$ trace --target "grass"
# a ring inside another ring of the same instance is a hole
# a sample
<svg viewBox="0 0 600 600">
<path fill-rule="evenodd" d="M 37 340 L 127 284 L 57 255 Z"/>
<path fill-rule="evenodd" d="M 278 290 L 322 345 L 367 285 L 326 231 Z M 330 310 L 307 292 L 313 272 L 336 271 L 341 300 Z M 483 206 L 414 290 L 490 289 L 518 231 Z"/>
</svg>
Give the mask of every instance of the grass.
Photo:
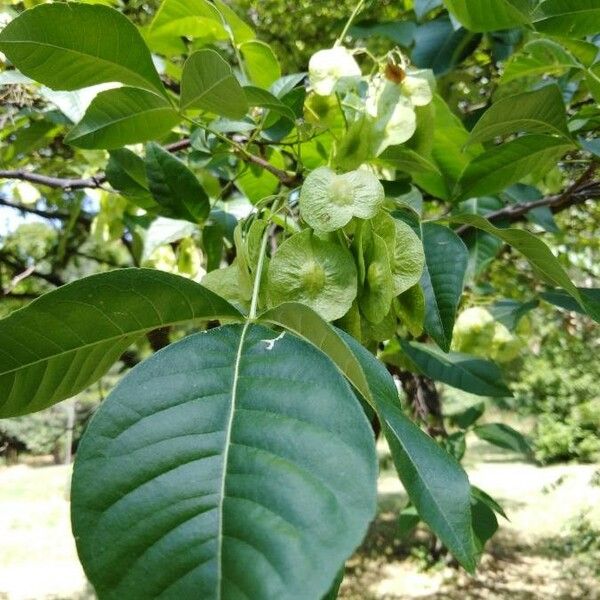
<svg viewBox="0 0 600 600">
<path fill-rule="evenodd" d="M 472 578 L 442 562 L 427 566 L 425 559 L 428 534 L 423 528 L 408 542 L 396 536 L 397 512 L 406 502 L 406 497 L 393 472 L 385 468 L 379 483 L 380 511 L 364 544 L 348 562 L 341 594 L 343 600 L 536 600 L 600 600 L 600 478 L 598 465 L 562 465 L 543 468 L 516 460 L 516 456 L 473 441 L 466 462 L 472 481 L 502 502 L 511 521 L 502 521 L 499 534 L 489 546 L 476 576 Z M 89 600 L 94 598 L 77 560 L 75 546 L 70 532 L 68 494 L 70 469 L 62 466 L 36 467 L 21 465 L 0 470 L 0 600 Z"/>
</svg>

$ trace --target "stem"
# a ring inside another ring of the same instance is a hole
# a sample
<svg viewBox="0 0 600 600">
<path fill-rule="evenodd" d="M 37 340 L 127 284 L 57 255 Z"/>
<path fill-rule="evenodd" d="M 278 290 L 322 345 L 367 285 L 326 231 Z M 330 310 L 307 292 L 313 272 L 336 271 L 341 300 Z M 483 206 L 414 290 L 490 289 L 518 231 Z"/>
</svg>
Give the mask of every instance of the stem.
<svg viewBox="0 0 600 600">
<path fill-rule="evenodd" d="M 254 321 L 256 317 L 260 287 L 265 256 L 266 254 L 266 249 L 271 228 L 269 224 L 266 228 L 262 238 L 257 266 L 257 272 L 254 283 L 249 314 L 249 321 Z"/>
<path fill-rule="evenodd" d="M 357 15 L 361 12 L 364 7 L 366 0 L 359 0 L 354 10 L 350 16 L 343 29 L 340 35 L 335 42 L 334 47 L 341 45 L 351 26 Z"/>
</svg>

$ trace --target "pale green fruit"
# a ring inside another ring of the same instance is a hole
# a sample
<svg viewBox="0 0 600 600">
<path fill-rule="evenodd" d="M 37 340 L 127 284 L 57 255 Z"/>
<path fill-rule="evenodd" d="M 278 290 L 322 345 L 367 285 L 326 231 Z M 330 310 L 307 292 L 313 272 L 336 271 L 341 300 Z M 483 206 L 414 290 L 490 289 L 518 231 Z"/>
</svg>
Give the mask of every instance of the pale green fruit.
<svg viewBox="0 0 600 600">
<path fill-rule="evenodd" d="M 511 333 L 503 324 L 496 322 L 490 352 L 490 357 L 500 363 L 509 362 L 517 358 L 520 353 L 521 348 L 523 344 L 519 338 Z"/>
<path fill-rule="evenodd" d="M 203 286 L 224 298 L 239 308 L 243 309 L 247 309 L 250 303 L 248 298 L 244 297 L 239 281 L 240 270 L 236 259 L 232 264 L 226 267 L 214 270 L 204 275 L 201 283 Z"/>
<path fill-rule="evenodd" d="M 177 270 L 179 274 L 192 278 L 196 278 L 197 275 L 203 275 L 202 262 L 202 255 L 192 238 L 188 237 L 181 240 L 178 246 L 177 253 Z"/>
<path fill-rule="evenodd" d="M 358 170 L 339 175 L 327 167 L 320 167 L 309 174 L 302 187 L 300 195 L 300 212 L 303 219 L 314 229 L 326 232 L 334 231 L 343 227 L 355 216 L 365 220 L 374 217 L 386 198 L 383 187 L 375 175 L 365 170 Z"/>
<path fill-rule="evenodd" d="M 460 352 L 482 356 L 488 356 L 491 349 L 495 331 L 495 321 L 493 317 L 485 308 L 479 307 L 473 307 L 467 309 L 460 313 L 455 322 L 453 333 L 452 349 Z"/>
<path fill-rule="evenodd" d="M 333 48 L 321 50 L 312 55 L 309 61 L 309 83 L 316 94 L 326 96 L 331 94 L 335 91 L 341 92 L 358 82 L 361 76 L 360 68 L 349 49 L 339 46 Z"/>
<path fill-rule="evenodd" d="M 425 299 L 422 289 L 419 285 L 415 285 L 399 295 L 395 302 L 396 313 L 411 335 L 417 337 L 422 334 L 425 315 Z"/>
<path fill-rule="evenodd" d="M 310 307 L 327 320 L 334 320 L 342 317 L 348 312 L 357 294 L 357 276 L 355 264 L 349 251 L 336 243 L 320 239 L 308 229 L 295 235 L 283 242 L 271 259 L 268 271 L 268 293 L 270 304 L 274 306 L 284 302 L 293 301 L 302 303 Z"/>
<path fill-rule="evenodd" d="M 394 295 L 397 296 L 408 290 L 419 282 L 423 272 L 425 261 L 424 251 L 421 240 L 409 225 L 398 219 L 394 219 L 396 231 L 395 245 L 392 260 L 392 271 L 394 282 Z"/>
<path fill-rule="evenodd" d="M 365 272 L 364 283 L 359 296 L 359 303 L 362 314 L 373 324 L 380 323 L 389 312 L 394 294 L 394 285 L 389 255 L 385 241 L 377 234 L 372 232 L 367 242 L 364 246 Z"/>
</svg>

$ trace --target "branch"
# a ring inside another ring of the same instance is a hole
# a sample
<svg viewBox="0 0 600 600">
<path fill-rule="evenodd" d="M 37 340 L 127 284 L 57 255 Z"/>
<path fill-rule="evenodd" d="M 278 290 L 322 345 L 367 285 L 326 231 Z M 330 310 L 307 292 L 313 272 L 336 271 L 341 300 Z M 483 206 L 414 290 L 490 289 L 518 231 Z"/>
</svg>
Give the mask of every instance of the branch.
<svg viewBox="0 0 600 600">
<path fill-rule="evenodd" d="M 8 207 L 22 212 L 36 215 L 49 220 L 57 219 L 63 221 L 67 221 L 72 217 L 67 213 L 55 211 L 48 211 L 11 202 L 0 196 L 0 206 Z M 85 214 L 80 214 L 77 220 L 86 226 L 91 223 L 91 217 Z"/>
<path fill-rule="evenodd" d="M 553 195 L 532 202 L 509 205 L 484 215 L 489 222 L 506 221 L 512 223 L 524 219 L 530 210 L 540 207 L 548 207 L 555 214 L 575 205 L 583 203 L 589 199 L 600 199 L 600 181 L 590 181 L 599 165 L 593 162 L 579 178 L 561 194 Z M 463 225 L 454 231 L 459 235 L 463 235 L 474 227 L 470 225 Z"/>
<path fill-rule="evenodd" d="M 101 188 L 106 182 L 106 174 L 102 172 L 88 178 L 62 178 L 44 175 L 23 169 L 14 170 L 0 170 L 0 179 L 6 179 L 26 181 L 47 187 L 69 191 L 83 189 L 90 189 Z M 286 186 L 294 187 L 303 180 L 299 174 L 292 174 L 277 168 L 266 160 L 244 150 L 240 150 L 236 154 L 244 161 L 255 164 L 274 175 Z M 166 145 L 165 149 L 173 153 L 189 148 L 192 142 L 188 137 L 176 142 Z"/>
<path fill-rule="evenodd" d="M 65 282 L 57 275 L 53 273 L 47 274 L 34 270 L 29 273 L 29 276 L 35 277 L 43 280 L 57 287 L 65 284 Z M 27 270 L 27 265 L 25 265 L 15 259 L 10 257 L 4 253 L 0 253 L 0 263 L 3 263 L 15 271 L 21 273 Z"/>
</svg>

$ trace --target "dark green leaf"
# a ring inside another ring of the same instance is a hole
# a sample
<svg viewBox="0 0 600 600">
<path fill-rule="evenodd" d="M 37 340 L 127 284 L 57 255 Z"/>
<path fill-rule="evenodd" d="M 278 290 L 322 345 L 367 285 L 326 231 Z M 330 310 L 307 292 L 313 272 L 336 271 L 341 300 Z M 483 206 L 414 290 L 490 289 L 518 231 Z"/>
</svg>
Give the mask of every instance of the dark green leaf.
<svg viewBox="0 0 600 600">
<path fill-rule="evenodd" d="M 600 4 L 595 0 L 545 0 L 538 8 L 539 13 L 543 16 L 534 23 L 536 29 L 547 34 L 578 38 L 588 35 L 596 35 L 600 30 Z"/>
<path fill-rule="evenodd" d="M 64 90 L 74 90 L 106 82 L 120 82 L 126 85 L 143 88 L 164 94 L 164 89 L 152 61 L 150 53 L 136 27 L 120 12 L 107 6 L 57 2 L 52 4 L 43 4 L 22 13 L 5 27 L 0 34 L 0 49 L 21 72 L 35 80 L 53 89 Z"/>
<path fill-rule="evenodd" d="M 72 515 L 79 556 L 99 598 L 140 600 L 159 597 L 217 599 L 249 598 L 315 600 L 328 592 L 343 562 L 360 543 L 375 512 L 377 465 L 373 433 L 356 397 L 326 356 L 290 333 L 280 336 L 265 327 L 249 323 L 210 330 L 175 343 L 130 372 L 107 398 L 92 421 L 77 454 L 72 491 Z"/>
<path fill-rule="evenodd" d="M 471 494 L 473 498 L 480 500 L 486 504 L 490 508 L 503 517 L 508 520 L 508 518 L 502 506 L 493 498 L 485 492 L 479 488 L 472 485 L 471 488 Z"/>
<path fill-rule="evenodd" d="M 349 34 L 356 39 L 367 39 L 373 37 L 381 37 L 389 39 L 399 46 L 406 48 L 412 44 L 416 28 L 415 22 L 407 21 L 363 21 L 351 27 Z"/>
<path fill-rule="evenodd" d="M 577 300 L 561 290 L 549 290 L 540 294 L 541 298 L 554 305 L 567 310 L 577 312 L 588 315 L 596 321 L 600 323 L 600 288 L 580 288 L 578 290 L 581 300 Z"/>
<path fill-rule="evenodd" d="M 426 262 L 421 284 L 425 299 L 425 330 L 444 351 L 449 351 L 457 308 L 463 291 L 464 280 L 468 262 L 468 250 L 460 238 L 451 229 L 432 223 L 422 223 L 422 239 Z"/>
<path fill-rule="evenodd" d="M 463 173 L 457 184 L 456 192 L 458 199 L 466 199 L 471 197 L 488 195 L 501 191 L 508 186 L 519 181 L 530 174 L 545 174 L 548 168 L 552 166 L 566 153 L 573 148 L 573 144 L 564 139 L 546 135 L 527 135 L 491 148 L 471 161 Z"/>
<path fill-rule="evenodd" d="M 567 126 L 565 105 L 559 88 L 555 85 L 547 85 L 537 90 L 503 98 L 492 105 L 479 120 L 471 132 L 469 139 L 469 143 L 486 141 L 499 136 L 520 132 L 553 134 L 568 138 L 569 134 Z"/>
<path fill-rule="evenodd" d="M 372 403 L 371 395 L 368 384 L 360 364 L 344 340 L 337 334 L 335 329 L 315 312 L 307 306 L 299 303 L 283 303 L 267 311 L 260 316 L 261 321 L 278 325 L 302 337 L 324 352 L 331 359 L 357 390 L 368 402 Z"/>
<path fill-rule="evenodd" d="M 192 54 L 187 60 L 184 66 L 181 84 L 181 110 L 199 109 L 211 112 L 232 119 L 242 118 L 249 109 L 243 89 L 235 77 L 229 65 L 215 50 L 203 49 Z"/>
<path fill-rule="evenodd" d="M 506 83 L 523 77 L 540 76 L 547 74 L 559 74 L 572 68 L 581 68 L 579 62 L 563 47 L 557 42 L 547 39 L 538 39 L 527 43 L 520 52 L 516 54 L 506 63 L 501 83 Z"/>
<path fill-rule="evenodd" d="M 180 121 L 179 116 L 165 98 L 154 93 L 138 88 L 122 87 L 102 92 L 95 97 L 81 121 L 70 131 L 64 140 L 69 144 L 83 148 L 92 149 L 98 148 L 107 149 L 116 149 L 128 144 L 133 144 L 163 137 Z"/>
<path fill-rule="evenodd" d="M 507 449 L 527 455 L 531 454 L 531 448 L 526 438 L 520 433 L 509 426 L 501 423 L 488 424 L 476 426 L 473 430 L 476 435 L 481 439 L 501 448 Z"/>
<path fill-rule="evenodd" d="M 125 148 L 111 150 L 110 157 L 106 169 L 106 174 L 107 180 L 113 188 L 128 196 L 139 197 L 150 197 L 150 193 L 143 159 L 133 152 Z"/>
<path fill-rule="evenodd" d="M 545 243 L 539 238 L 524 230 L 512 228 L 501 229 L 494 226 L 486 219 L 478 215 L 459 215 L 451 218 L 452 221 L 467 224 L 497 236 L 523 254 L 535 269 L 546 281 L 563 288 L 579 302 L 581 302 L 581 297 L 578 290 L 571 281 L 567 273 Z"/>
<path fill-rule="evenodd" d="M 421 519 L 416 509 L 413 505 L 409 505 L 400 512 L 398 519 L 398 535 L 401 537 L 406 537 L 412 533 L 421 520 Z"/>
<path fill-rule="evenodd" d="M 347 343 L 358 359 L 366 376 L 400 478 L 411 500 L 421 517 L 450 550 L 465 569 L 471 573 L 474 568 L 473 543 L 471 528 L 470 499 L 470 487 L 467 476 L 458 462 L 404 415 L 400 407 L 398 392 L 394 382 L 384 365 L 348 334 L 338 329 L 339 334 Z"/>
<path fill-rule="evenodd" d="M 535 300 L 523 303 L 508 299 L 499 299 L 491 305 L 487 307 L 494 319 L 506 327 L 511 331 L 515 331 L 520 320 L 530 311 L 538 306 L 539 302 Z"/>
<path fill-rule="evenodd" d="M 528 0 L 443 0 L 448 9 L 464 26 L 473 31 L 483 32 L 507 29 L 529 23 L 529 13 L 533 4 Z"/>
<path fill-rule="evenodd" d="M 149 269 L 123 269 L 84 278 L 50 292 L 0 321 L 0 338 L 4 341 L 0 350 L 0 417 L 14 416 L 40 410 L 77 393 L 101 377 L 126 349 L 131 344 L 148 331 L 196 319 L 241 318 L 241 314 L 224 300 L 188 279 Z"/>
<path fill-rule="evenodd" d="M 475 550 L 478 555 L 482 555 L 486 542 L 495 534 L 498 529 L 498 522 L 495 513 L 487 504 L 477 497 L 473 496 L 471 509 L 472 513 L 472 525 Z"/>
<path fill-rule="evenodd" d="M 456 30 L 448 17 L 442 17 L 419 26 L 415 33 L 415 44 L 411 57 L 415 65 L 422 68 L 430 68 L 438 76 L 444 75 L 459 64 L 474 51 L 482 37 L 461 27 Z"/>
<path fill-rule="evenodd" d="M 463 429 L 466 429 L 475 423 L 483 414 L 485 410 L 485 403 L 481 402 L 471 406 L 460 412 L 451 414 L 450 419 L 453 424 Z"/>
<path fill-rule="evenodd" d="M 445 354 L 431 346 L 415 342 L 408 342 L 401 340 L 401 348 L 424 374 L 432 379 L 480 396 L 504 397 L 513 395 L 510 390 L 503 381 L 502 371 L 494 362 L 465 354 L 453 352 Z"/>
<path fill-rule="evenodd" d="M 155 200 L 163 209 L 163 213 L 172 218 L 183 219 L 196 223 L 203 222 L 207 217 L 210 211 L 210 204 L 207 194 L 194 174 L 188 169 L 184 163 L 157 144 L 151 143 L 146 146 L 146 171 L 151 193 Z"/>
</svg>

